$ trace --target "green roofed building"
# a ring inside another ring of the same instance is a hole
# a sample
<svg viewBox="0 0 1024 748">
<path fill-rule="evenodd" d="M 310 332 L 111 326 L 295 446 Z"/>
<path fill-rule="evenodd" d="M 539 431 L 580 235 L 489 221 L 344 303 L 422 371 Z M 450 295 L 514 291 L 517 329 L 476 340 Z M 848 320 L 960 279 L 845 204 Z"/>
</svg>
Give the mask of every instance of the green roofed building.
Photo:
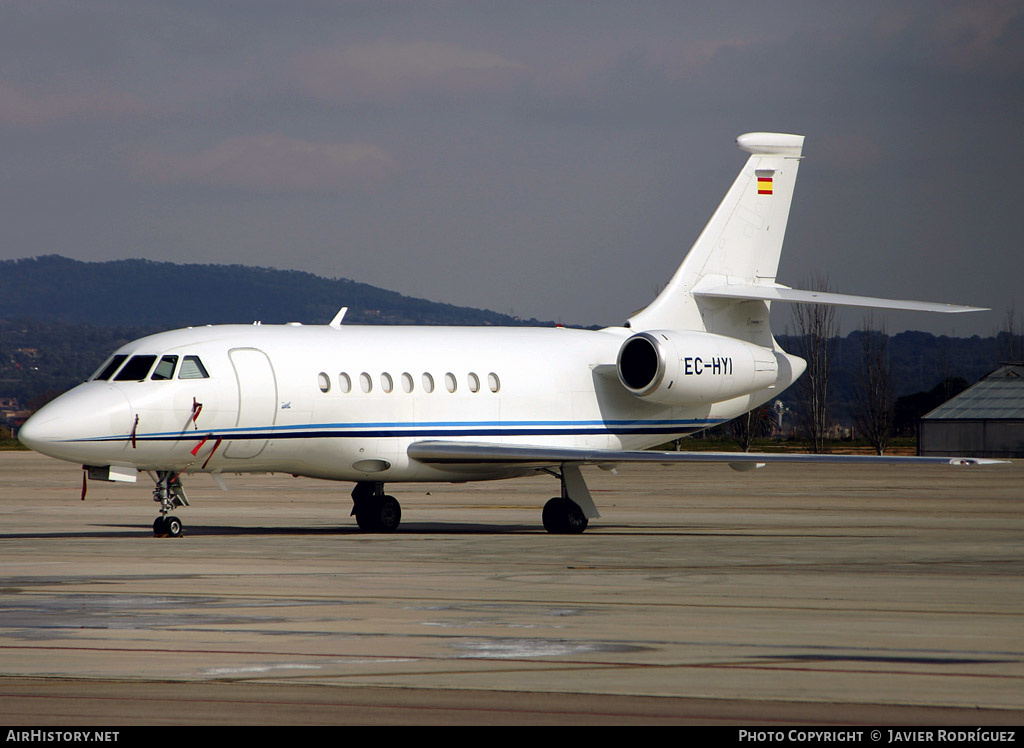
<svg viewBox="0 0 1024 748">
<path fill-rule="evenodd" d="M 924 416 L 919 423 L 918 451 L 921 456 L 956 455 L 975 457 L 1024 457 L 1024 363 L 1014 363 L 1003 366 Z"/>
</svg>

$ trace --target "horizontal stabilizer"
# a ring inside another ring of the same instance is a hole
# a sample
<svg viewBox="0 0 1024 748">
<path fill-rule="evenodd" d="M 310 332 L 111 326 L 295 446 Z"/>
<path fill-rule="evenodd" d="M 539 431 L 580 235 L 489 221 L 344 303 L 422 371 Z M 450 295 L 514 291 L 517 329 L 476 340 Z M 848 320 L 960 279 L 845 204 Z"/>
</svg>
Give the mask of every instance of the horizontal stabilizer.
<svg viewBox="0 0 1024 748">
<path fill-rule="evenodd" d="M 706 452 L 687 452 L 640 450 L 610 450 L 579 448 L 435 441 L 420 441 L 409 446 L 408 455 L 416 461 L 434 464 L 475 464 L 546 467 L 564 463 L 597 464 L 644 463 L 669 464 L 713 462 L 734 464 L 749 463 L 835 463 L 858 464 L 925 464 L 978 465 L 999 463 L 1007 461 L 964 457 L 927 457 L 772 453 Z"/>
<path fill-rule="evenodd" d="M 749 300 L 779 301 L 795 303 L 820 304 L 929 312 L 954 313 L 981 311 L 989 311 L 985 308 L 940 303 L 890 299 L 794 289 L 780 285 L 752 284 L 728 284 L 693 291 L 695 296 Z"/>
</svg>

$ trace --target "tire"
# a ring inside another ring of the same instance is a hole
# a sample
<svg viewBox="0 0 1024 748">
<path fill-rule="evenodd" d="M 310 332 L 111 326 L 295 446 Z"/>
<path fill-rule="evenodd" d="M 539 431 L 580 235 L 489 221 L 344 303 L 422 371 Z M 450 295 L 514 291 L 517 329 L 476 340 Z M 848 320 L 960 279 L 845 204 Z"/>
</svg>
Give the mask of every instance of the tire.
<svg viewBox="0 0 1024 748">
<path fill-rule="evenodd" d="M 393 496 L 379 496 L 367 501 L 356 513 L 356 521 L 360 529 L 366 532 L 392 532 L 397 529 L 401 521 L 401 508 L 399 503 Z"/>
<path fill-rule="evenodd" d="M 560 497 L 554 497 L 546 503 L 542 513 L 542 520 L 545 528 L 549 533 L 558 534 L 580 534 L 586 529 L 589 523 L 581 508 L 573 501 Z"/>
<path fill-rule="evenodd" d="M 374 512 L 369 507 L 361 511 L 357 511 L 355 515 L 358 527 L 365 532 L 376 532 L 378 529 Z"/>
<path fill-rule="evenodd" d="M 384 496 L 382 501 L 378 504 L 376 514 L 377 514 L 379 530 L 383 532 L 392 532 L 397 529 L 401 521 L 401 508 L 399 503 L 394 497 L 388 496 Z"/>
<path fill-rule="evenodd" d="M 567 508 L 566 506 L 565 527 L 564 534 L 581 534 L 587 529 L 589 522 L 588 518 L 584 514 L 582 509 L 574 502 L 570 500 L 566 500 Z"/>
<path fill-rule="evenodd" d="M 183 533 L 183 526 L 180 520 L 174 516 L 169 516 L 165 518 L 166 536 L 171 537 L 181 537 Z"/>
</svg>

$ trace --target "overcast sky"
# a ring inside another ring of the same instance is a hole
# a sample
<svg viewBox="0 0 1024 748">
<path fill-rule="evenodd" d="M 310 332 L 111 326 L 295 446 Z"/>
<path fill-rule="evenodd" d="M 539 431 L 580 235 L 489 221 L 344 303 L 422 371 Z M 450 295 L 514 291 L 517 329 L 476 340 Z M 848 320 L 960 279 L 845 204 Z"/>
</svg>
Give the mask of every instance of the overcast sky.
<svg viewBox="0 0 1024 748">
<path fill-rule="evenodd" d="M 734 137 L 753 130 L 792 132 L 808 136 L 778 280 L 791 285 L 824 273 L 839 292 L 989 306 L 994 312 L 971 315 L 886 315 L 888 329 L 985 336 L 1000 328 L 1011 303 L 1024 312 L 1021 235 L 1024 194 L 1024 3 L 1010 1 L 928 2 L 684 2 L 428 1 L 285 2 L 0 0 L 0 259 L 59 254 L 84 261 L 141 257 L 183 263 L 242 263 L 351 278 L 411 295 L 573 324 L 617 324 L 650 301 L 677 266 L 744 162 Z M 154 289 L 155 303 L 173 303 L 173 289 Z M 861 324 L 858 314 L 844 317 L 844 332 Z"/>
</svg>

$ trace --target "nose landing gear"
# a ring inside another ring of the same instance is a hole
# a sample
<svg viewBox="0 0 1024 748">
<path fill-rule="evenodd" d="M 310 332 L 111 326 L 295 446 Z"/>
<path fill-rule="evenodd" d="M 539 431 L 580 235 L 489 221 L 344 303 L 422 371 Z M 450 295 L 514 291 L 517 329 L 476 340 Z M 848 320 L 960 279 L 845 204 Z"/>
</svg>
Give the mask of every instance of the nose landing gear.
<svg viewBox="0 0 1024 748">
<path fill-rule="evenodd" d="M 183 533 L 183 525 L 177 517 L 169 514 L 175 507 L 190 506 L 179 478 L 179 474 L 168 471 L 157 471 L 156 485 L 153 494 L 153 500 L 160 503 L 160 515 L 153 523 L 154 537 L 181 537 Z"/>
</svg>

